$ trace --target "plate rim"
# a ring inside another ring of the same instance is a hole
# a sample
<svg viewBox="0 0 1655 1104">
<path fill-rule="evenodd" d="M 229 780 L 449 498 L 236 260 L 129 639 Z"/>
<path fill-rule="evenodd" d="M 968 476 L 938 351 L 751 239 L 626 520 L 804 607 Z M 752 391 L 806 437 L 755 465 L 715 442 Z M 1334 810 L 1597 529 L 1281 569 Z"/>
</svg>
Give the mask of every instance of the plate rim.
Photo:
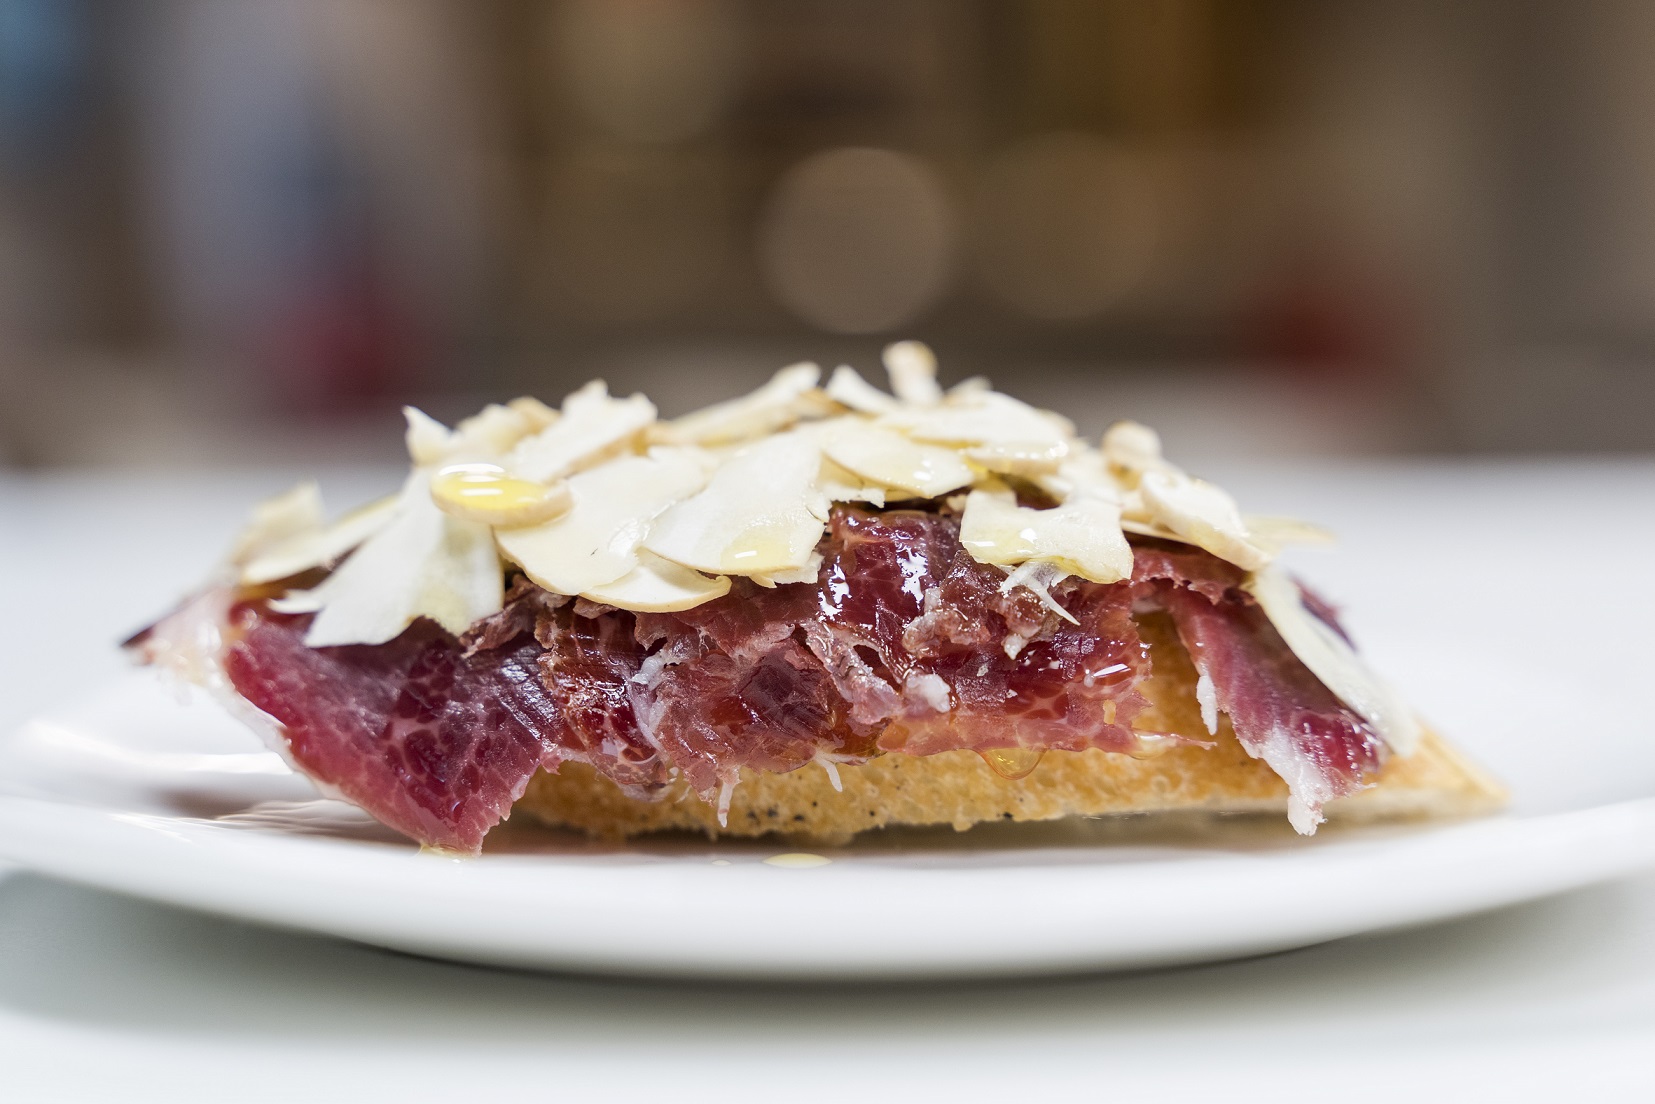
<svg viewBox="0 0 1655 1104">
<path fill-rule="evenodd" d="M 1434 923 L 1564 892 L 1655 866 L 1655 796 L 1530 817 L 1498 816 L 1381 839 L 1347 837 L 1320 848 L 1282 852 L 1208 852 L 1171 862 L 1100 862 L 983 868 L 840 862 L 809 870 L 779 868 L 754 860 L 718 866 L 703 860 L 605 861 L 613 856 L 500 855 L 461 860 L 365 841 L 295 836 L 35 797 L 0 795 L 0 854 L 47 876 L 243 921 L 322 934 L 429 956 L 501 966 L 632 976 L 756 980 L 854 980 L 989 977 L 1145 968 L 1289 949 L 1352 935 Z M 780 933 L 834 927 L 856 919 L 870 890 L 877 891 L 886 922 L 931 918 L 930 925 L 877 924 L 883 938 L 848 953 L 814 941 L 791 942 Z M 695 942 L 636 915 L 641 906 L 675 903 L 698 916 L 700 931 L 748 919 L 746 939 Z M 1215 894 L 1227 895 L 1223 932 L 1176 920 Z M 1080 919 L 1112 920 L 1110 936 L 1088 938 Z M 1025 939 L 992 941 L 992 933 L 1022 921 Z M 952 939 L 937 936 L 938 916 L 957 920 Z M 1030 891 L 1041 891 L 1045 911 L 1024 906 Z M 546 871 L 561 875 L 554 884 L 525 878 Z"/>
<path fill-rule="evenodd" d="M 0 783 L 0 855 L 53 877 L 217 915 L 462 961 L 599 974 L 742 980 L 848 980 L 989 977 L 1141 968 L 1277 951 L 1357 934 L 1436 922 L 1550 895 L 1655 866 L 1655 792 L 1547 811 L 1398 826 L 1359 826 L 1293 847 L 1252 847 L 1246 838 L 1058 842 L 1032 839 L 1024 848 L 870 850 L 806 870 L 765 865 L 753 843 L 674 856 L 643 848 L 601 853 L 489 853 L 473 860 L 420 852 L 416 845 L 212 820 L 145 799 L 159 787 L 230 786 L 232 717 L 221 715 L 225 752 L 209 752 L 200 774 L 153 773 L 177 697 L 156 695 L 156 680 L 131 671 L 89 689 L 85 698 L 0 733 L 0 759 L 22 769 Z M 119 752 L 110 762 L 40 757 L 28 737 L 38 724 L 74 730 Z M 864 932 L 872 927 L 880 938 L 835 941 L 831 934 Z M 769 854 L 798 847 L 779 840 Z M 259 745 L 237 737 L 238 752 Z"/>
</svg>

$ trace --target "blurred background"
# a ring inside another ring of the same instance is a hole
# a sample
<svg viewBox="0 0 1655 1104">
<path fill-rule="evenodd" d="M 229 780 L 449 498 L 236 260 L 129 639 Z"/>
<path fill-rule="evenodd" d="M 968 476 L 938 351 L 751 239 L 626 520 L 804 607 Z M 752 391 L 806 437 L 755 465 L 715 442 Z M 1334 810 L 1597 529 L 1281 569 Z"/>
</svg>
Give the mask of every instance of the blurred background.
<svg viewBox="0 0 1655 1104">
<path fill-rule="evenodd" d="M 980 373 L 1095 430 L 1126 414 L 1161 424 L 1179 456 L 1643 450 L 1655 444 L 1655 4 L 1641 0 L 75 0 L 0 0 L 0 466 L 226 464 L 392 458 L 404 400 L 448 418 L 523 391 L 553 400 L 596 374 L 677 412 L 753 385 L 790 360 L 849 361 L 877 380 L 877 349 L 898 336 L 932 342 L 950 379 Z"/>
</svg>

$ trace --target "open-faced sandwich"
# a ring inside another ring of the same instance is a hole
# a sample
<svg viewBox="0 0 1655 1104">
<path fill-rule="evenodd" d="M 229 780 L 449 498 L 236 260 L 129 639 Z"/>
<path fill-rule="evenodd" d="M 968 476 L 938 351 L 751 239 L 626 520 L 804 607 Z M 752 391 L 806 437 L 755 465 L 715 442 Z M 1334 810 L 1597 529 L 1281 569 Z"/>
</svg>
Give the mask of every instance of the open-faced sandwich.
<svg viewBox="0 0 1655 1104">
<path fill-rule="evenodd" d="M 816 365 L 789 366 L 754 393 L 666 422 L 643 395 L 615 398 L 597 381 L 552 408 L 530 398 L 492 406 L 451 428 L 407 409 L 411 471 L 398 493 L 327 523 L 313 483 L 260 505 L 219 578 L 130 643 L 143 658 L 214 690 L 317 785 L 426 845 L 470 853 L 511 812 L 608 836 L 677 828 L 743 836 L 774 832 L 836 842 L 868 828 L 1186 810 L 1281 811 L 1304 834 L 1329 814 L 1371 817 L 1461 816 L 1495 808 L 1502 795 L 1363 665 L 1329 606 L 1271 563 L 1281 542 L 1316 535 L 1307 525 L 1242 515 L 1229 495 L 1166 461 L 1152 430 L 1123 421 L 1092 445 L 1065 420 L 971 381 L 941 391 L 929 349 L 908 341 L 884 352 L 893 395 L 841 366 L 823 384 Z"/>
</svg>

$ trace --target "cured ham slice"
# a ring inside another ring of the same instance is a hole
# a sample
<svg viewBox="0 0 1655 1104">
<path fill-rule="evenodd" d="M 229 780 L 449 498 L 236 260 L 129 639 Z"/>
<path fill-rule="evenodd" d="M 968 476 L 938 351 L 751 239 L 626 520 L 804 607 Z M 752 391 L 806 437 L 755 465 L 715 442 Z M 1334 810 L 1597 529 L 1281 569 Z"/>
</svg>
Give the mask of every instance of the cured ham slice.
<svg viewBox="0 0 1655 1104">
<path fill-rule="evenodd" d="M 874 749 L 847 724 L 845 704 L 820 664 L 806 649 L 788 637 L 756 657 L 732 656 L 704 645 L 663 671 L 662 677 L 646 692 L 639 716 L 690 784 L 708 798 L 738 782 L 741 767 L 784 773 L 814 760 L 820 752 L 865 757 Z"/>
<path fill-rule="evenodd" d="M 230 615 L 242 638 L 223 655 L 224 670 L 239 695 L 280 722 L 291 759 L 309 776 L 358 805 L 389 826 L 427 845 L 475 853 L 487 832 L 505 816 L 537 768 L 558 762 L 550 735 L 567 730 L 559 705 L 539 675 L 539 645 L 530 638 L 480 657 L 467 657 L 456 640 L 431 622 L 418 622 L 388 644 L 312 649 L 302 642 L 311 618 L 277 616 L 261 606 L 246 605 Z"/>
<path fill-rule="evenodd" d="M 1263 760 L 1289 785 L 1289 818 L 1296 830 L 1307 835 L 1322 821 L 1325 802 L 1361 790 L 1364 776 L 1382 766 L 1385 747 L 1371 727 L 1336 698 L 1287 647 L 1257 604 L 1238 599 L 1234 590 L 1214 595 L 1212 575 L 1159 574 L 1161 568 L 1175 562 L 1153 554 L 1143 558 L 1157 565 L 1152 586 L 1159 604 L 1169 612 L 1202 680 L 1210 686 L 1216 706 L 1228 715 L 1240 744 L 1253 756 Z"/>
<path fill-rule="evenodd" d="M 545 650 L 538 658 L 543 682 L 559 705 L 563 726 L 544 733 L 552 745 L 550 768 L 569 760 L 586 762 L 623 787 L 654 787 L 666 782 L 670 765 L 644 733 L 635 706 L 638 689 L 636 680 L 646 655 L 633 634 L 630 614 L 617 611 L 594 618 L 581 617 L 568 607 L 540 612 L 535 625 L 535 637 Z"/>
<path fill-rule="evenodd" d="M 881 515 L 841 510 L 831 530 L 837 546 L 825 569 L 820 595 L 819 650 L 849 662 L 849 653 L 870 652 L 876 661 L 868 666 L 900 697 L 901 707 L 890 712 L 880 747 L 920 755 L 961 748 L 1138 751 L 1142 746 L 1129 721 L 1145 704 L 1134 688 L 1148 661 L 1130 616 L 1132 598 L 1129 586 L 1071 585 L 1063 599 L 1072 621 L 1064 620 L 1026 589 L 1006 587 L 1007 575 L 972 559 L 959 544 L 957 521 L 943 515 L 895 512 Z M 841 690 L 866 693 L 866 672 L 856 671 L 856 685 Z"/>
<path fill-rule="evenodd" d="M 680 776 L 709 801 L 727 800 L 743 768 L 782 773 L 815 761 L 857 762 L 889 750 L 922 756 L 956 749 L 1101 750 L 1137 754 L 1166 743 L 1164 734 L 1136 732 L 1132 721 L 1147 705 L 1138 688 L 1152 661 L 1134 623 L 1134 611 L 1167 611 L 1243 745 L 1289 782 L 1294 826 L 1313 829 L 1325 801 L 1356 790 L 1380 761 L 1381 744 L 1293 656 L 1243 588 L 1243 572 L 1199 549 L 1152 540 L 1138 543 L 1132 579 L 1107 586 L 1071 579 L 1051 583 L 1046 599 L 969 556 L 960 545 L 958 519 L 945 512 L 838 508 L 829 522 L 816 581 L 767 587 L 739 578 L 725 597 L 679 613 L 633 613 L 550 594 L 519 577 L 501 608 L 458 639 L 425 620 L 385 645 L 306 648 L 308 617 L 276 614 L 261 600 L 236 605 L 222 666 L 236 692 L 279 722 L 292 758 L 303 771 L 397 829 L 427 844 L 474 853 L 538 770 L 582 762 L 644 799 Z"/>
</svg>

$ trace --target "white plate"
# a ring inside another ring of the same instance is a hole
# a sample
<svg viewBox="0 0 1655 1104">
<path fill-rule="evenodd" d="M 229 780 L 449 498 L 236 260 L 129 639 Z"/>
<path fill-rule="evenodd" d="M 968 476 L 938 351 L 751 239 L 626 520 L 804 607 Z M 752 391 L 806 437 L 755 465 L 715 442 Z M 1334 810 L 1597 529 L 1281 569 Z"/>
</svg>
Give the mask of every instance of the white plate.
<svg viewBox="0 0 1655 1104">
<path fill-rule="evenodd" d="M 1141 823 L 1099 822 L 882 835 L 809 866 L 774 864 L 778 846 L 689 842 L 608 847 L 515 826 L 491 840 L 491 853 L 472 861 L 422 854 L 347 805 L 324 800 L 204 696 L 186 704 L 147 673 L 135 672 L 66 714 L 25 724 L 0 749 L 0 853 L 37 869 L 85 883 L 250 920 L 317 931 L 415 953 L 512 966 L 691 976 L 838 978 L 991 975 L 1152 966 L 1278 951 L 1381 928 L 1424 923 L 1567 890 L 1655 863 L 1655 798 L 1607 791 L 1652 774 L 1650 752 L 1596 791 L 1570 770 L 1523 770 L 1523 756 L 1506 757 L 1529 799 L 1512 816 L 1432 828 L 1332 831 L 1301 841 L 1275 820 L 1233 822 L 1220 841 L 1191 822 L 1145 836 Z"/>
</svg>

